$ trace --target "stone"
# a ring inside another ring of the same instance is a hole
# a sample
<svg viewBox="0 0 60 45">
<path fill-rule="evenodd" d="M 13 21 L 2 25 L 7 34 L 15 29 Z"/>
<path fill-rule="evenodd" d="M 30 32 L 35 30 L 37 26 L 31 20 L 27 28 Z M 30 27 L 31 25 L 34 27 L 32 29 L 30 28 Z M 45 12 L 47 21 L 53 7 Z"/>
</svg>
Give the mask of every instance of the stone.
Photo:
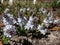
<svg viewBox="0 0 60 45">
<path fill-rule="evenodd" d="M 9 4 L 10 6 L 13 5 L 13 0 L 9 0 Z"/>
<path fill-rule="evenodd" d="M 36 0 L 33 0 L 33 4 L 35 5 L 36 4 Z"/>
<path fill-rule="evenodd" d="M 1 4 L 3 4 L 4 0 L 1 0 Z"/>
</svg>

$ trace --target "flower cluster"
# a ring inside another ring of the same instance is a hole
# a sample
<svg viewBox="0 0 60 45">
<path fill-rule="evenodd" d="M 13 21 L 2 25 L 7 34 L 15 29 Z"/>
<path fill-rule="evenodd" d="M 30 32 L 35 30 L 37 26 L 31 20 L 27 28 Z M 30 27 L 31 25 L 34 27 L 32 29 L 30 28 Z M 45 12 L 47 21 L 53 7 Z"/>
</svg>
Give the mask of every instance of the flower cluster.
<svg viewBox="0 0 60 45">
<path fill-rule="evenodd" d="M 39 24 L 38 26 L 37 23 L 39 19 L 40 18 L 36 17 L 36 12 L 32 12 L 32 14 L 29 18 L 28 20 L 25 16 L 24 17 L 22 13 L 23 13 L 27 10 L 25 8 L 19 10 L 21 11 L 18 13 L 18 17 L 15 19 L 13 15 L 14 14 L 9 13 L 9 9 L 7 8 L 5 9 L 3 18 L 3 22 L 5 26 L 3 29 L 4 33 L 4 34 L 6 37 L 10 37 L 14 34 L 16 34 L 16 25 L 18 25 L 20 27 L 24 27 L 25 30 L 35 30 L 35 29 L 39 30 L 41 34 L 45 35 L 47 32 L 47 28 L 51 26 L 51 24 L 58 24 L 59 20 L 54 20 L 52 11 L 49 11 L 48 14 L 46 9 L 42 7 L 40 10 L 43 14 L 47 13 L 46 18 L 42 21 L 41 25 Z M 28 10 L 30 10 L 31 12 L 30 7 Z"/>
</svg>

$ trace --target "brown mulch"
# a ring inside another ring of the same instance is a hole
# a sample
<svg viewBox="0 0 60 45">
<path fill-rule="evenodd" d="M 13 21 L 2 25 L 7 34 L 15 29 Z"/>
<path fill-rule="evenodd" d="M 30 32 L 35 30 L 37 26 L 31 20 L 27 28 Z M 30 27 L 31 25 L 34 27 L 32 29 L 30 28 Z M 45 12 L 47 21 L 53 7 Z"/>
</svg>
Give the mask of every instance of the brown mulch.
<svg viewBox="0 0 60 45">
<path fill-rule="evenodd" d="M 3 45 L 2 41 L 0 39 L 0 45 Z"/>
<path fill-rule="evenodd" d="M 5 25 L 2 23 L 0 23 L 0 27 L 3 27 Z"/>
<path fill-rule="evenodd" d="M 55 27 L 48 29 L 52 31 L 56 31 L 60 30 L 60 27 L 56 26 Z"/>
</svg>

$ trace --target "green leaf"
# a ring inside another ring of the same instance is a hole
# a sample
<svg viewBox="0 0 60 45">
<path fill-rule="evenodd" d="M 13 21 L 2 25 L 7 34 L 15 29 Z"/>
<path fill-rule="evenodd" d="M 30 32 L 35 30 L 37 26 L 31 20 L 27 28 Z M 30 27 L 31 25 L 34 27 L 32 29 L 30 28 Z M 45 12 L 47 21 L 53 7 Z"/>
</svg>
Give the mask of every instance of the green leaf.
<svg viewBox="0 0 60 45">
<path fill-rule="evenodd" d="M 2 39 L 4 44 L 8 44 L 9 42 L 8 43 L 9 39 L 5 36 L 3 35 Z"/>
</svg>

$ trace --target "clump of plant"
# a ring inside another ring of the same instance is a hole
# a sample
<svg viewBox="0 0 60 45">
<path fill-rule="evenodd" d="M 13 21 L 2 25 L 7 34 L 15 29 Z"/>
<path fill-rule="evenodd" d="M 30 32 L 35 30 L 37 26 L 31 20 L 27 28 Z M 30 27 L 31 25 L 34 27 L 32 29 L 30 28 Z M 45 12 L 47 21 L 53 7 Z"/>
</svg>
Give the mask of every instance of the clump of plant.
<svg viewBox="0 0 60 45">
<path fill-rule="evenodd" d="M 56 0 L 52 3 L 52 7 L 55 8 L 60 7 L 60 2 L 58 3 L 59 0 Z"/>
<path fill-rule="evenodd" d="M 17 34 L 20 35 L 26 35 L 26 29 L 25 31 L 24 27 L 18 27 L 17 30 Z"/>
<path fill-rule="evenodd" d="M 2 38 L 3 44 L 7 44 L 6 45 L 9 43 L 9 39 L 5 36 L 3 34 Z"/>
</svg>

